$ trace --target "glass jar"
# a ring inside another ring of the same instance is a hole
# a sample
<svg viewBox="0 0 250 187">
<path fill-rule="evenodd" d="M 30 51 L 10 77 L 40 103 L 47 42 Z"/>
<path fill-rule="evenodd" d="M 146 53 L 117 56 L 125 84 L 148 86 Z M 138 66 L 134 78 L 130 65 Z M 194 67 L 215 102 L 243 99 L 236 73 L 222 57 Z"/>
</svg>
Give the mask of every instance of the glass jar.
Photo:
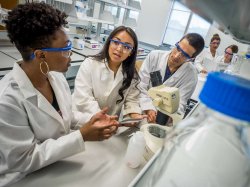
<svg viewBox="0 0 250 187">
<path fill-rule="evenodd" d="M 161 187 L 159 186 L 198 187 L 204 186 L 219 187 L 234 187 L 238 186 L 245 187 L 250 187 L 250 81 L 245 79 L 223 73 L 216 72 L 208 75 L 207 80 L 200 95 L 200 99 L 202 103 L 197 115 L 189 117 L 178 124 L 171 133 L 168 134 L 164 147 L 153 167 L 153 175 L 148 182 L 148 186 Z"/>
</svg>

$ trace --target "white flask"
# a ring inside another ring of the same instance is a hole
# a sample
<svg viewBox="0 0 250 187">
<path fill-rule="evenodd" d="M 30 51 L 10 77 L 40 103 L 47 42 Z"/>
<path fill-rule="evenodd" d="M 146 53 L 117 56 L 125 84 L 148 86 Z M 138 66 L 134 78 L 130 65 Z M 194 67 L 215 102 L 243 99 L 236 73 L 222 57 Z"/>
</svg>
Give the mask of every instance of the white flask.
<svg viewBox="0 0 250 187">
<path fill-rule="evenodd" d="M 145 143 L 144 134 L 142 132 L 138 131 L 130 138 L 125 157 L 126 164 L 131 168 L 137 168 L 140 164 L 142 160 L 144 151 L 145 149 Z"/>
</svg>

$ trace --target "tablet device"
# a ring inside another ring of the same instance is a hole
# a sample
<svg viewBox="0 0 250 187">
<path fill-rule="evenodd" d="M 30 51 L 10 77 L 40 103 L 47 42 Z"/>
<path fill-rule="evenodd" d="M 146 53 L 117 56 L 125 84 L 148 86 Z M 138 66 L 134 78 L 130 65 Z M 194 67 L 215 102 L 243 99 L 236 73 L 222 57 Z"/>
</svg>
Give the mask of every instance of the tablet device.
<svg viewBox="0 0 250 187">
<path fill-rule="evenodd" d="M 141 118 L 135 119 L 137 118 L 131 118 L 129 119 L 124 119 L 121 121 L 119 121 L 120 124 L 124 124 L 133 123 L 137 123 L 143 120 Z"/>
</svg>

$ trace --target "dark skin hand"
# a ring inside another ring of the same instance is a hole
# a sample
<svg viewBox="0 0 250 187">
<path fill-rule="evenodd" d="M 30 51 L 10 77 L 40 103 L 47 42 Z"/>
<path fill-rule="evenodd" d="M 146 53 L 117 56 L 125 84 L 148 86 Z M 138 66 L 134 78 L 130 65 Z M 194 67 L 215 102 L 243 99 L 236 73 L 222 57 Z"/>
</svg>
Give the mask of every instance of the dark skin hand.
<svg viewBox="0 0 250 187">
<path fill-rule="evenodd" d="M 86 141 L 101 141 L 110 138 L 112 135 L 116 133 L 118 126 L 117 116 L 110 116 L 106 114 L 108 110 L 108 108 L 104 108 L 99 112 L 94 115 L 90 120 L 89 122 L 88 122 L 80 128 L 80 131 L 85 142 Z"/>
</svg>

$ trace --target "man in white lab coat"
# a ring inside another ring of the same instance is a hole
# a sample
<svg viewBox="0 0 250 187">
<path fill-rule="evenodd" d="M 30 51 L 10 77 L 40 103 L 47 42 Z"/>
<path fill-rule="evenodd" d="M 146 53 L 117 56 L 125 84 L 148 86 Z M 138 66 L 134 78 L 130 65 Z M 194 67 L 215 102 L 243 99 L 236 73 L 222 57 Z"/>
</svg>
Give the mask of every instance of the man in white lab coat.
<svg viewBox="0 0 250 187">
<path fill-rule="evenodd" d="M 84 141 L 97 141 L 108 139 L 116 131 L 118 123 L 113 116 L 106 115 L 107 110 L 103 110 L 94 116 L 85 124 L 82 123 L 84 120 L 81 113 L 72 113 L 71 94 L 66 80 L 62 73 L 65 72 L 70 64 L 71 48 L 71 44 L 68 37 L 62 27 L 67 23 L 65 14 L 44 3 L 29 3 L 25 4 L 21 4 L 8 13 L 6 24 L 8 35 L 19 51 L 22 55 L 22 59 L 14 64 L 13 70 L 4 77 L 0 82 L 0 182 L 0 186 L 8 185 L 19 180 L 29 173 L 39 169 L 64 158 L 85 150 Z"/>
<path fill-rule="evenodd" d="M 155 107 L 154 107 L 151 99 L 146 92 L 153 86 L 157 86 L 157 84 L 163 84 L 167 86 L 179 88 L 180 96 L 180 102 L 179 111 L 184 113 L 185 107 L 187 101 L 191 96 L 195 88 L 197 81 L 197 73 L 190 61 L 194 58 L 203 50 L 204 46 L 204 40 L 199 34 L 193 33 L 189 33 L 183 37 L 180 41 L 175 44 L 175 48 L 170 51 L 161 51 L 159 50 L 153 51 L 147 56 L 142 65 L 139 73 L 141 80 L 140 87 L 141 91 L 140 98 L 140 104 L 142 109 L 148 116 L 148 122 L 155 122 L 157 115 Z M 157 79 L 159 83 L 154 84 Z M 156 78 L 157 74 L 160 75 Z"/>
</svg>

